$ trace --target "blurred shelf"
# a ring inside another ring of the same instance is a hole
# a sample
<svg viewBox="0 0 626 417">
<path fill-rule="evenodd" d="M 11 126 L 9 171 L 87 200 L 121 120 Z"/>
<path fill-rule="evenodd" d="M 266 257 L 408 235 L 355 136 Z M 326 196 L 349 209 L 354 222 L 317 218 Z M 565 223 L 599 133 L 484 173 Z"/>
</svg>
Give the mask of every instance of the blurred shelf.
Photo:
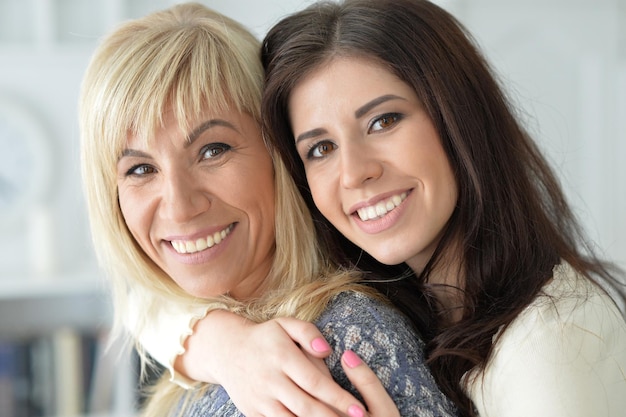
<svg viewBox="0 0 626 417">
<path fill-rule="evenodd" d="M 8 273 L 4 272 L 0 273 L 0 302 L 11 299 L 45 298 L 69 295 L 84 295 L 102 293 L 106 291 L 101 272 L 94 266 L 63 272 L 56 272 L 48 275 L 23 273 Z"/>
<path fill-rule="evenodd" d="M 0 279 L 0 339 L 19 338 L 48 333 L 64 327 L 69 327 L 79 330 L 93 331 L 99 329 L 106 329 L 110 326 L 112 314 L 110 299 L 98 270 L 94 267 L 65 273 L 60 273 L 49 276 L 7 275 L 3 274 Z"/>
</svg>

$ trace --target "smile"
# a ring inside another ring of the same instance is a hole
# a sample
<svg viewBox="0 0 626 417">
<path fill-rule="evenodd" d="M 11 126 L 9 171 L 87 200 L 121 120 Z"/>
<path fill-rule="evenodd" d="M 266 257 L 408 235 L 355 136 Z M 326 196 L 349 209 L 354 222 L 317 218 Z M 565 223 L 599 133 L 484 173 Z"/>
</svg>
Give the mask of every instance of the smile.
<svg viewBox="0 0 626 417">
<path fill-rule="evenodd" d="M 393 196 L 385 200 L 381 201 L 376 204 L 371 206 L 363 207 L 357 210 L 357 214 L 362 221 L 366 221 L 376 219 L 384 216 L 388 213 L 393 210 L 401 204 L 406 198 L 408 194 L 407 192 L 403 192 L 403 193 Z"/>
<path fill-rule="evenodd" d="M 182 254 L 189 254 L 199 252 L 215 246 L 221 243 L 231 232 L 234 226 L 231 224 L 226 228 L 204 238 L 200 238 L 194 241 L 185 241 L 179 240 L 175 241 L 171 241 L 172 246 L 177 253 Z"/>
</svg>

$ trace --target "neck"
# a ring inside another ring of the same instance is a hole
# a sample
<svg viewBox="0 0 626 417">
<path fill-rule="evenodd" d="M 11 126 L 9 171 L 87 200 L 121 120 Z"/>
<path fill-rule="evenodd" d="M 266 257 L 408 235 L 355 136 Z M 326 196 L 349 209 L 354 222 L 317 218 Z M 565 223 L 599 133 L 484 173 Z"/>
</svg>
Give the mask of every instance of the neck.
<svg viewBox="0 0 626 417">
<path fill-rule="evenodd" d="M 464 310 L 463 305 L 463 290 L 459 286 L 448 284 L 429 281 L 428 282 L 430 289 L 436 298 L 441 309 L 441 314 L 442 323 L 447 326 L 456 323 L 462 319 Z"/>
<path fill-rule="evenodd" d="M 428 275 L 426 284 L 430 291 L 436 298 L 441 310 L 444 325 L 448 325 L 460 321 L 463 315 L 464 308 L 464 275 L 462 266 L 455 251 L 447 251 L 435 264 Z M 415 275 L 420 275 L 423 271 L 423 266 L 420 270 L 414 269 Z"/>
</svg>

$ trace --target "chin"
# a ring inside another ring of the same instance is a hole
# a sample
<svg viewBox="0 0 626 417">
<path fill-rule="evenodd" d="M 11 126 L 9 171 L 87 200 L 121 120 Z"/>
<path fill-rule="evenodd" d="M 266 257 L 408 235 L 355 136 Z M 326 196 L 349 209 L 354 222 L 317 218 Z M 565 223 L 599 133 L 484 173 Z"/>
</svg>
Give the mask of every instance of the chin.
<svg viewBox="0 0 626 417">
<path fill-rule="evenodd" d="M 384 253 L 376 254 L 370 253 L 377 261 L 383 264 L 388 265 L 396 265 L 405 262 L 407 258 L 398 254 L 399 253 L 395 252 L 390 253 L 386 252 Z"/>
<path fill-rule="evenodd" d="M 206 299 L 216 297 L 222 294 L 217 292 L 208 290 L 205 288 L 192 287 L 188 288 L 182 287 L 183 290 L 189 295 L 193 297 L 204 299 Z M 223 292 L 226 293 L 226 291 Z"/>
</svg>

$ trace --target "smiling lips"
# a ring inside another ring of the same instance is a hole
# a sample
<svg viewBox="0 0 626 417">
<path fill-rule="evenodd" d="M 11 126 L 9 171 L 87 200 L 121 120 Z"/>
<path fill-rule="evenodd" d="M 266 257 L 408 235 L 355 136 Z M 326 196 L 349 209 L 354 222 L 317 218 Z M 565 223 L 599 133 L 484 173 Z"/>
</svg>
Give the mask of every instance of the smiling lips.
<svg viewBox="0 0 626 417">
<path fill-rule="evenodd" d="M 189 254 L 199 252 L 205 250 L 221 243 L 230 233 L 235 225 L 231 224 L 224 229 L 206 237 L 207 238 L 201 238 L 194 241 L 185 241 L 181 240 L 171 241 L 172 246 L 177 253 L 182 254 Z"/>
<path fill-rule="evenodd" d="M 387 199 L 381 201 L 376 204 L 371 206 L 363 207 L 357 210 L 357 214 L 362 221 L 366 221 L 376 219 L 385 216 L 389 212 L 393 210 L 401 204 L 406 198 L 408 194 L 407 192 L 400 193 L 402 194 L 395 195 Z"/>
</svg>

